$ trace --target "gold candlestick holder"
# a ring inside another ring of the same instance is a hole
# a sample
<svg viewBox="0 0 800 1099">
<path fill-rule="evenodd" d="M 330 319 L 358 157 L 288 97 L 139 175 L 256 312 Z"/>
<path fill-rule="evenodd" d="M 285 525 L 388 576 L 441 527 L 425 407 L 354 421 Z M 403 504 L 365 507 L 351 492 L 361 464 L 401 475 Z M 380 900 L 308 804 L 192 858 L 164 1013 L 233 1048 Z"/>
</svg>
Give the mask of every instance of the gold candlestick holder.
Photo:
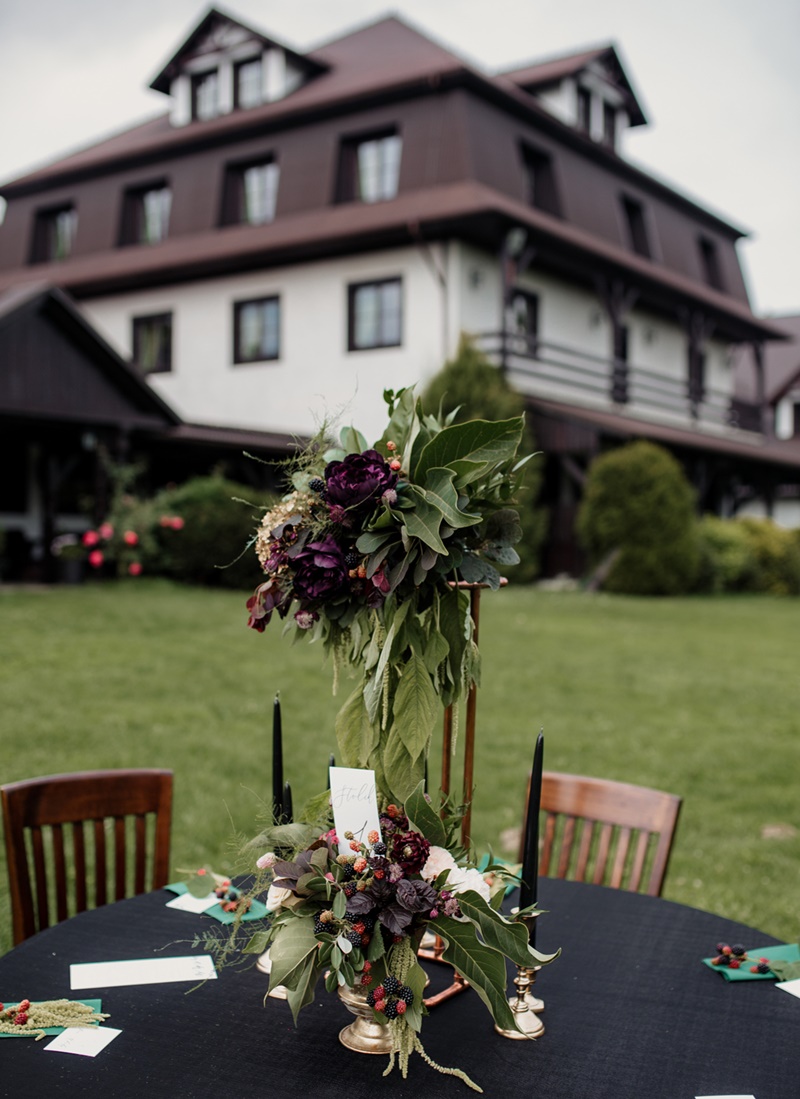
<svg viewBox="0 0 800 1099">
<path fill-rule="evenodd" d="M 536 1039 L 544 1033 L 545 1028 L 540 1016 L 544 1009 L 544 1001 L 532 992 L 537 973 L 541 967 L 537 965 L 529 967 L 519 965 L 513 982 L 517 990 L 516 996 L 510 998 L 508 1002 L 518 1029 L 503 1028 L 496 1024 L 495 1031 L 502 1036 L 515 1040 Z M 525 916 L 516 918 L 525 925 L 529 932 L 540 912 L 534 912 Z"/>
</svg>

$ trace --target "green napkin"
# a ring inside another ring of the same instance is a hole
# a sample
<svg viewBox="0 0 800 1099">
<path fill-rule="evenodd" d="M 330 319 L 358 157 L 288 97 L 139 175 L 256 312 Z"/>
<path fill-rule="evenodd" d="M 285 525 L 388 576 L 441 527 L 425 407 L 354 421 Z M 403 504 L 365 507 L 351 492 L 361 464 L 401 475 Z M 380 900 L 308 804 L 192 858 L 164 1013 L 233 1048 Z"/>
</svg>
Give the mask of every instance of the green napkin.
<svg viewBox="0 0 800 1099">
<path fill-rule="evenodd" d="M 99 999 L 86 999 L 75 1001 L 90 1007 L 96 1013 L 100 1013 L 102 1009 L 102 1001 Z M 46 1035 L 59 1035 L 65 1028 L 63 1027 L 51 1027 L 47 1028 L 43 1028 Z M 16 1036 L 12 1034 L 0 1033 L 0 1038 L 11 1038 Z M 6 1007 L 18 1006 L 16 1004 L 6 1003 Z M 53 997 L 54 999 L 59 998 L 67 998 L 65 997 Z M 42 1001 L 31 1001 L 33 1003 Z"/>
<path fill-rule="evenodd" d="M 203 915 L 210 916 L 222 924 L 229 925 L 234 923 L 236 919 L 236 913 L 224 911 L 222 904 L 218 903 L 205 911 Z M 268 913 L 265 903 L 254 899 L 248 912 L 241 918 L 243 922 L 258 920 L 266 917 Z M 185 893 L 189 890 L 184 882 L 175 882 L 165 886 L 166 889 L 178 895 Z"/>
<path fill-rule="evenodd" d="M 776 975 L 772 972 L 764 974 L 750 972 L 750 966 L 758 963 L 759 958 L 763 957 L 771 961 L 800 962 L 800 946 L 796 944 L 786 944 L 778 946 L 766 946 L 747 949 L 748 959 L 742 961 L 741 967 L 737 969 L 731 969 L 727 966 L 713 966 L 711 957 L 703 959 L 703 964 L 721 974 L 726 981 L 756 980 L 776 980 Z"/>
</svg>

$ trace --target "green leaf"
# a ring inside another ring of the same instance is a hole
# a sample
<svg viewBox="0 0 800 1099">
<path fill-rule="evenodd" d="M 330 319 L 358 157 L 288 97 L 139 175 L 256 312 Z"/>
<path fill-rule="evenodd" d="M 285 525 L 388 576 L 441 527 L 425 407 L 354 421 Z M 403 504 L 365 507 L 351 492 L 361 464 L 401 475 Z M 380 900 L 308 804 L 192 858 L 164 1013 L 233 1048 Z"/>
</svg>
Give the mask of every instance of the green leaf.
<svg viewBox="0 0 800 1099">
<path fill-rule="evenodd" d="M 409 490 L 415 501 L 415 508 L 404 513 L 405 528 L 409 536 L 416 538 L 440 554 L 447 554 L 447 549 L 440 537 L 439 532 L 442 522 L 442 514 L 438 507 L 428 501 L 422 489 L 415 485 L 409 486 Z"/>
<path fill-rule="evenodd" d="M 518 1030 L 514 1016 L 508 1004 L 506 986 L 507 979 L 505 959 L 501 953 L 481 942 L 477 937 L 474 926 L 470 923 L 464 923 L 448 917 L 440 916 L 433 922 L 433 928 L 447 943 L 442 957 L 467 979 L 489 1009 L 495 1022 L 503 1029 Z"/>
<path fill-rule="evenodd" d="M 262 955 L 267 948 L 269 940 L 269 930 L 265 931 L 258 931 L 252 936 L 243 948 L 243 953 Z"/>
<path fill-rule="evenodd" d="M 383 769 L 390 792 L 398 803 L 403 803 L 422 779 L 424 775 L 424 752 L 415 763 L 396 729 L 393 725 L 387 737 L 383 752 Z"/>
<path fill-rule="evenodd" d="M 421 1028 L 423 1016 L 423 1003 L 425 986 L 427 975 L 419 963 L 415 962 L 408 971 L 404 983 L 414 992 L 414 998 L 412 1004 L 408 1006 L 404 1018 L 414 1031 L 419 1032 Z"/>
<path fill-rule="evenodd" d="M 491 422 L 482 420 L 474 420 L 446 427 L 431 439 L 422 452 L 415 473 L 418 483 L 424 483 L 426 472 L 436 467 L 451 467 L 454 462 L 466 460 L 476 463 L 485 463 L 486 467 L 505 461 L 513 457 L 521 440 L 524 422 L 522 416 L 507 420 Z M 474 470 L 470 480 L 476 480 L 481 474 Z"/>
<path fill-rule="evenodd" d="M 407 387 L 398 393 L 395 405 L 388 424 L 381 438 L 375 448 L 385 453 L 387 441 L 395 441 L 402 453 L 406 452 L 418 427 L 418 419 L 416 411 L 416 400 L 413 387 Z"/>
<path fill-rule="evenodd" d="M 470 583 L 485 583 L 493 590 L 498 590 L 500 586 L 500 574 L 492 565 L 472 554 L 466 552 L 459 568 L 459 573 L 462 579 Z"/>
<path fill-rule="evenodd" d="M 449 649 L 446 666 L 448 678 L 456 691 L 460 683 L 462 658 L 467 644 L 467 619 L 469 615 L 469 595 L 463 589 L 449 588 L 440 597 L 439 630 L 448 643 Z"/>
<path fill-rule="evenodd" d="M 332 910 L 336 919 L 343 919 L 346 909 L 346 898 L 343 890 L 338 890 L 332 906 Z"/>
<path fill-rule="evenodd" d="M 342 429 L 340 436 L 340 442 L 345 451 L 350 454 L 355 453 L 361 454 L 366 450 L 370 448 L 364 436 L 351 426 Z"/>
<path fill-rule="evenodd" d="M 443 519 L 451 528 L 458 529 L 475 525 L 481 522 L 481 516 L 477 514 L 466 513 L 458 508 L 458 493 L 453 483 L 455 472 L 451 469 L 435 467 L 428 471 L 424 485 L 424 494 L 427 501 L 437 507 L 441 514 Z"/>
<path fill-rule="evenodd" d="M 353 767 L 364 767 L 379 738 L 379 731 L 370 721 L 364 698 L 364 685 L 360 684 L 352 693 L 341 708 L 335 719 L 335 728 L 337 741 L 342 757 L 343 765 Z"/>
<path fill-rule="evenodd" d="M 287 1001 L 292 1012 L 293 1018 L 296 1026 L 299 1013 L 302 1008 L 313 1002 L 315 995 L 315 989 L 321 970 L 313 956 L 309 956 L 294 989 L 287 990 Z"/>
<path fill-rule="evenodd" d="M 363 554 L 367 555 L 374 552 L 392 537 L 392 531 L 381 531 L 369 531 L 361 534 L 356 541 L 356 548 Z"/>
<path fill-rule="evenodd" d="M 427 669 L 431 675 L 435 674 L 436 670 L 441 663 L 447 656 L 449 652 L 449 645 L 447 641 L 438 631 L 434 630 L 424 642 L 424 646 L 423 658 Z"/>
<path fill-rule="evenodd" d="M 424 783 L 420 783 L 411 794 L 406 798 L 404 807 L 411 827 L 419 831 L 435 846 L 445 847 L 447 838 L 445 829 L 441 819 L 424 795 Z"/>
<path fill-rule="evenodd" d="M 382 933 L 376 929 L 376 932 L 371 936 L 369 944 L 367 957 L 370 962 L 374 963 L 384 955 L 385 951 L 385 947 Z"/>
<path fill-rule="evenodd" d="M 310 921 L 300 918 L 292 918 L 281 927 L 270 948 L 271 969 L 270 976 L 270 990 L 281 984 L 289 988 L 295 988 L 300 980 L 306 958 L 317 949 L 317 942 Z"/>
<path fill-rule="evenodd" d="M 475 891 L 466 890 L 458 894 L 458 900 L 462 913 L 479 928 L 481 936 L 486 944 L 495 948 L 517 965 L 530 967 L 534 964 L 545 964 L 556 958 L 560 951 L 550 955 L 543 955 L 530 948 L 528 938 L 528 931 L 523 923 L 506 920 L 502 915 L 498 913 Z"/>
<path fill-rule="evenodd" d="M 395 695 L 393 712 L 395 727 L 414 762 L 427 748 L 432 733 L 439 706 L 439 701 L 428 671 L 422 658 L 412 649 L 411 657 L 403 667 Z"/>
</svg>

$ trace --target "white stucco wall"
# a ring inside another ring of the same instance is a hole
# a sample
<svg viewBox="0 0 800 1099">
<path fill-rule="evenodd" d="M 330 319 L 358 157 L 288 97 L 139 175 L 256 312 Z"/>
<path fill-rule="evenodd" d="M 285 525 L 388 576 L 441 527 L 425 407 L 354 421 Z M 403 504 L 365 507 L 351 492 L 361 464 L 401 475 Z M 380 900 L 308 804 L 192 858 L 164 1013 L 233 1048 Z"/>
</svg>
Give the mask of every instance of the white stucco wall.
<svg viewBox="0 0 800 1099">
<path fill-rule="evenodd" d="M 120 295 L 83 303 L 89 318 L 124 356 L 130 356 L 132 317 L 165 312 L 173 313 L 173 370 L 169 373 L 151 375 L 151 384 L 187 421 L 304 434 L 312 433 L 325 418 L 354 424 L 370 438 L 381 433 L 385 422 L 383 390 L 423 382 L 437 371 L 445 359 L 442 289 L 420 251 L 408 248 Z M 402 278 L 403 324 L 402 346 L 355 352 L 347 352 L 347 288 L 349 283 L 397 277 Z M 281 355 L 278 361 L 233 365 L 233 302 L 278 294 L 281 301 Z"/>
</svg>

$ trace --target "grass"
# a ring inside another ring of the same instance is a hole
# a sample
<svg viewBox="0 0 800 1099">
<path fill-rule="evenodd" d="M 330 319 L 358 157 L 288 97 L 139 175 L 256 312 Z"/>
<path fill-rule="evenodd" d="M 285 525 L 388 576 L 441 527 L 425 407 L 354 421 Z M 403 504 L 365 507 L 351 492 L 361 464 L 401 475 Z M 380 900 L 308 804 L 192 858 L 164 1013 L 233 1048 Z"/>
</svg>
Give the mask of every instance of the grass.
<svg viewBox="0 0 800 1099">
<path fill-rule="evenodd" d="M 511 589 L 484 597 L 481 608 L 482 685 L 479 694 L 473 839 L 502 853 L 502 837 L 519 824 L 535 735 L 544 726 L 547 768 L 610 777 L 681 793 L 684 805 L 664 896 L 748 923 L 787 940 L 797 940 L 800 861 L 797 778 L 800 773 L 800 714 L 796 695 L 798 602 L 758 597 L 649 600 Z M 210 865 L 229 872 L 236 864 L 234 833 L 252 833 L 271 795 L 271 699 L 281 690 L 286 777 L 292 782 L 295 806 L 324 787 L 337 701 L 330 696 L 331 672 L 314 646 L 288 644 L 276 622 L 261 636 L 245 628 L 244 595 L 139 581 L 37 591 L 0 591 L 0 708 L 5 728 L 0 746 L 0 781 L 98 767 L 165 766 L 176 771 L 173 865 Z M 0 865 L 0 953 L 11 946 L 5 867 Z M 433 751 L 430 776 L 438 777 L 438 754 Z"/>
</svg>

